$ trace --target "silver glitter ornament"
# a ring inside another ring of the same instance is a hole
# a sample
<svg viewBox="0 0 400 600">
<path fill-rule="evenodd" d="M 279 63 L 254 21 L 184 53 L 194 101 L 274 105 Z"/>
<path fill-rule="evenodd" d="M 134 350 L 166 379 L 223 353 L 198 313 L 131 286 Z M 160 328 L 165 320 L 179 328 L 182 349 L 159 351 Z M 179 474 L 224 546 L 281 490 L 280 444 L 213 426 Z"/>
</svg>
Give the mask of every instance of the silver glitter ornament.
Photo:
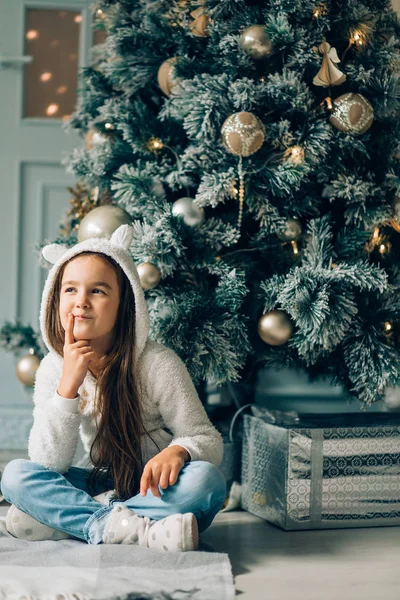
<svg viewBox="0 0 400 600">
<path fill-rule="evenodd" d="M 241 34 L 239 43 L 241 48 L 250 56 L 255 60 L 260 60 L 265 58 L 271 54 L 273 47 L 272 42 L 263 25 L 253 25 L 243 30 L 242 34 Z"/>
<path fill-rule="evenodd" d="M 334 100 L 333 107 L 329 120 L 338 130 L 359 135 L 365 133 L 372 124 L 374 117 L 374 113 L 373 108 L 369 101 L 360 94 L 352 93 L 347 93 Z"/>
<path fill-rule="evenodd" d="M 187 197 L 183 197 L 174 202 L 172 208 L 172 214 L 175 216 L 181 216 L 186 224 L 191 227 L 194 227 L 200 225 L 204 222 L 205 218 L 205 212 L 203 208 L 199 206 L 195 203 L 193 198 Z"/>
<path fill-rule="evenodd" d="M 225 148 L 231 153 L 237 156 L 246 157 L 254 153 L 260 149 L 265 139 L 265 131 L 264 126 L 260 119 L 252 113 L 243 111 L 231 115 L 226 119 L 222 126 L 221 132 L 222 136 L 222 142 Z"/>
<path fill-rule="evenodd" d="M 96 237 L 104 237 L 109 238 L 120 225 L 125 224 L 132 225 L 132 220 L 130 215 L 118 206 L 107 204 L 95 208 L 88 213 L 82 220 L 80 224 L 77 236 L 79 243 L 89 238 Z"/>
</svg>

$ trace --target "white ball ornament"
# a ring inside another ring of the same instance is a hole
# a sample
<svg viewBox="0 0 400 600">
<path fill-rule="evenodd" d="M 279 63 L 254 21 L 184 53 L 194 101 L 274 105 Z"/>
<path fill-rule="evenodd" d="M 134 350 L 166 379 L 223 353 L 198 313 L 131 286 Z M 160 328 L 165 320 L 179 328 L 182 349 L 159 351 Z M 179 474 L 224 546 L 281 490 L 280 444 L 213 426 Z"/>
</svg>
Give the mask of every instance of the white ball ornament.
<svg viewBox="0 0 400 600">
<path fill-rule="evenodd" d="M 145 262 L 137 266 L 137 270 L 142 288 L 145 290 L 149 290 L 157 286 L 161 279 L 161 275 L 160 271 L 156 265 L 152 263 Z"/>
<path fill-rule="evenodd" d="M 204 222 L 205 218 L 205 212 L 203 208 L 197 205 L 193 198 L 187 197 L 183 197 L 174 202 L 172 208 L 172 213 L 174 216 L 178 216 L 182 217 L 184 221 L 188 226 L 193 227 L 200 225 Z"/>
<path fill-rule="evenodd" d="M 32 348 L 29 353 L 19 358 L 17 362 L 16 369 L 16 374 L 19 380 L 24 384 L 28 386 L 34 386 L 35 380 L 36 372 L 40 364 L 40 358 L 35 354 Z"/>
<path fill-rule="evenodd" d="M 109 238 L 121 225 L 125 224 L 132 225 L 132 220 L 129 214 L 118 206 L 107 204 L 95 208 L 88 213 L 82 220 L 80 224 L 77 236 L 79 243 L 90 238 Z"/>
</svg>

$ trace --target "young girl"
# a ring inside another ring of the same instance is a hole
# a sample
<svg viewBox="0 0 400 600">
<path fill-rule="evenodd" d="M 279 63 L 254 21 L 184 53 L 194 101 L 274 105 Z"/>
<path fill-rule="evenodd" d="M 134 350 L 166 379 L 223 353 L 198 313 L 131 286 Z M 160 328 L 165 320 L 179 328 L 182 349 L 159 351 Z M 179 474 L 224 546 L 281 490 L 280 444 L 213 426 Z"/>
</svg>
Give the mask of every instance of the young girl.
<svg viewBox="0 0 400 600">
<path fill-rule="evenodd" d="M 184 551 L 198 549 L 198 534 L 209 526 L 225 501 L 226 493 L 225 479 L 217 467 L 222 461 L 223 448 L 221 434 L 211 425 L 186 368 L 174 351 L 149 339 L 149 317 L 143 292 L 135 265 L 128 251 L 134 233 L 129 225 L 121 225 L 109 239 L 91 238 L 70 248 L 57 244 L 46 245 L 41 252 L 47 261 L 54 264 L 49 272 L 43 292 L 40 316 L 41 333 L 49 352 L 42 360 L 36 375 L 34 395 L 34 420 L 29 439 L 29 460 L 17 459 L 7 464 L 1 480 L 1 492 L 11 505 L 6 520 L 8 531 L 16 537 L 32 540 L 78 538 L 90 544 L 111 543 L 137 544 L 161 550 Z M 80 435 L 91 460 L 91 468 L 71 467 Z"/>
</svg>

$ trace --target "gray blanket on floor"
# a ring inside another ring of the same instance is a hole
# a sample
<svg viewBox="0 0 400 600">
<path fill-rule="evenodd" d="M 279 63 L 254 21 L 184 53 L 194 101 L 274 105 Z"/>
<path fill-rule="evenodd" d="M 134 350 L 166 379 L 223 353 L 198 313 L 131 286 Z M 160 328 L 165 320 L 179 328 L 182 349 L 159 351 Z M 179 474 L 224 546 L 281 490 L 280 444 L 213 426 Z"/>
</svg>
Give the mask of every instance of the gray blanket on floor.
<svg viewBox="0 0 400 600">
<path fill-rule="evenodd" d="M 91 545 L 75 540 L 31 542 L 14 538 L 6 530 L 4 518 L 0 518 L 0 600 L 15 600 L 234 600 L 235 592 L 230 561 L 226 554 L 202 551 L 182 553 L 160 552 L 146 548 L 130 545 Z"/>
</svg>

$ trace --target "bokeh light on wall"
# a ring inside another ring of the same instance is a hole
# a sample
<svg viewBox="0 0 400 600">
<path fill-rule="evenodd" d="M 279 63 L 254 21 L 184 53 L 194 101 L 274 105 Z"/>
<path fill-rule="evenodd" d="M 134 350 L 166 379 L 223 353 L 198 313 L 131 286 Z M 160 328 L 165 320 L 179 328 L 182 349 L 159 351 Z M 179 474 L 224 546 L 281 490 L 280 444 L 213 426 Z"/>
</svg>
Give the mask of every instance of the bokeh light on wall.
<svg viewBox="0 0 400 600">
<path fill-rule="evenodd" d="M 24 69 L 24 102 L 23 117 L 36 117 L 51 119 L 60 119 L 72 113 L 76 104 L 80 28 L 82 23 L 82 15 L 76 11 L 34 8 L 28 8 L 26 12 L 25 27 L 25 54 L 33 57 L 32 63 L 26 65 Z"/>
</svg>

